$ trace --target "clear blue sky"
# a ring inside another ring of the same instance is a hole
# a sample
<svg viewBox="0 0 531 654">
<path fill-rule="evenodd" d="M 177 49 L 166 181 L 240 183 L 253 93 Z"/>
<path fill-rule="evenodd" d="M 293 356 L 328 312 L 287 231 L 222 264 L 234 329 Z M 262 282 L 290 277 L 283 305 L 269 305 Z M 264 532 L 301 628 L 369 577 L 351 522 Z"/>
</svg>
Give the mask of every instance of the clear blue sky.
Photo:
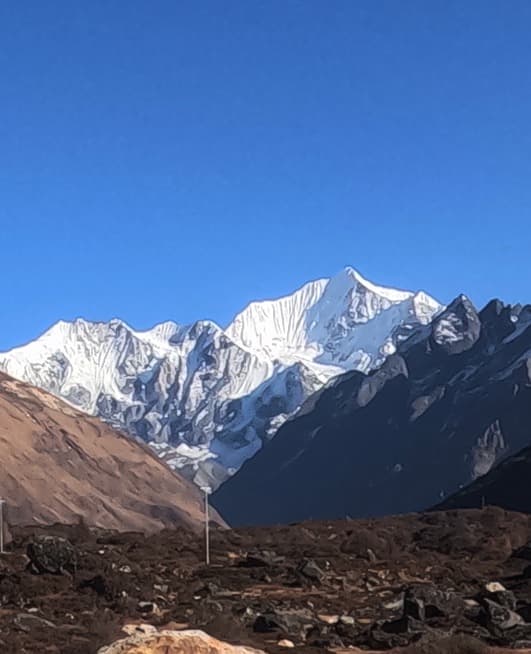
<svg viewBox="0 0 531 654">
<path fill-rule="evenodd" d="M 224 324 L 251 299 L 279 296 L 310 279 L 332 274 L 348 263 L 376 282 L 427 291 L 446 302 L 463 290 L 479 305 L 494 295 L 509 301 L 531 302 L 531 3 L 526 0 L 415 0 L 86 0 L 6 0 L 0 4 L 0 221 L 1 293 L 0 350 L 31 339 L 59 318 L 85 317 L 102 320 L 118 316 L 141 328 L 169 318 L 182 323 L 207 317 Z"/>
</svg>

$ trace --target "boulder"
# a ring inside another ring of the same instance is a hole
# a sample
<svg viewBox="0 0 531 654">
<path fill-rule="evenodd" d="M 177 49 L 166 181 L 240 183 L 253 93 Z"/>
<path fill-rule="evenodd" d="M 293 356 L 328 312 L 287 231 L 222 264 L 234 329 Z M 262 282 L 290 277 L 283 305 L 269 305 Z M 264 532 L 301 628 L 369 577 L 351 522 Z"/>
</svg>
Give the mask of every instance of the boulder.
<svg viewBox="0 0 531 654">
<path fill-rule="evenodd" d="M 523 618 L 515 612 L 510 609 L 495 602 L 487 598 L 483 598 L 481 603 L 484 610 L 481 617 L 486 626 L 489 630 L 500 631 L 505 631 L 524 624 Z"/>
<path fill-rule="evenodd" d="M 453 616 L 460 612 L 463 607 L 463 603 L 458 596 L 452 593 L 441 591 L 432 586 L 419 584 L 408 587 L 404 592 L 403 611 L 403 617 L 411 617 L 416 620 L 423 621 L 433 618 L 439 618 Z"/>
<path fill-rule="evenodd" d="M 218 640 L 199 630 L 173 631 L 169 630 L 155 631 L 147 630 L 147 634 L 144 630 L 142 632 L 131 635 L 114 643 L 99 649 L 97 654 L 266 654 L 261 650 L 239 646 L 234 646 Z"/>
<path fill-rule="evenodd" d="M 254 622 L 253 628 L 255 632 L 264 633 L 280 631 L 287 635 L 299 640 L 305 640 L 306 636 L 310 629 L 315 625 L 316 621 L 311 611 L 303 609 L 299 610 L 283 610 L 277 609 L 259 614 Z"/>
<path fill-rule="evenodd" d="M 39 536 L 27 545 L 27 554 L 30 560 L 29 566 L 32 572 L 36 574 L 63 574 L 67 572 L 75 574 L 77 563 L 77 556 L 76 551 L 72 544 L 65 538 L 46 535 L 48 536 Z"/>
<path fill-rule="evenodd" d="M 321 583 L 325 576 L 324 572 L 317 564 L 314 560 L 310 559 L 306 559 L 298 566 L 297 571 L 303 577 L 308 580 L 314 583 L 319 584 Z"/>
<path fill-rule="evenodd" d="M 512 611 L 516 611 L 517 601 L 514 593 L 506 589 L 500 584 L 496 582 L 485 585 L 486 592 L 483 595 L 483 597 L 492 601 L 501 606 L 509 609 Z"/>
</svg>

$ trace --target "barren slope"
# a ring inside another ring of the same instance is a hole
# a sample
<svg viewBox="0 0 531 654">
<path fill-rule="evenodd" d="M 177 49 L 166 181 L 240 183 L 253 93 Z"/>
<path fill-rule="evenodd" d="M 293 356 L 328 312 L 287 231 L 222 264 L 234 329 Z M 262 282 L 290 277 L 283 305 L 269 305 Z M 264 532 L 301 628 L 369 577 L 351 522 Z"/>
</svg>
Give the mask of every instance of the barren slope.
<svg viewBox="0 0 531 654">
<path fill-rule="evenodd" d="M 193 526 L 199 523 L 202 513 L 200 492 L 192 483 L 178 476 L 157 459 L 147 448 L 120 434 L 97 419 L 82 414 L 48 393 L 20 382 L 0 373 L 0 495 L 7 500 L 9 523 L 14 524 L 47 523 L 54 522 L 73 523 L 82 516 L 88 524 L 112 529 L 152 531 L 168 526 L 183 524 Z M 215 513 L 213 520 L 221 521 Z"/>
</svg>

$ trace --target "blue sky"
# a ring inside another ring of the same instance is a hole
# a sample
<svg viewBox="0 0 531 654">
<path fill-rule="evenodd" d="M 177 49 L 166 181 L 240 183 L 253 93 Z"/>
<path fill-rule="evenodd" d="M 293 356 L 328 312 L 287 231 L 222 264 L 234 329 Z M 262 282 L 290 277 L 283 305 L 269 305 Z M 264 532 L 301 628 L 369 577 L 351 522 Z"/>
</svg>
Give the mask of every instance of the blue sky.
<svg viewBox="0 0 531 654">
<path fill-rule="evenodd" d="M 58 319 L 80 317 L 103 320 L 118 316 L 140 328 L 168 318 L 185 323 L 201 317 L 225 323 L 250 300 L 281 295 L 310 279 L 330 275 L 349 263 L 375 282 L 427 291 L 445 302 L 464 290 L 479 305 L 496 295 L 508 301 L 531 302 L 531 3 L 527 1 L 293 0 L 126 0 L 0 2 L 0 255 L 2 260 L 0 350 L 28 341 Z"/>
</svg>

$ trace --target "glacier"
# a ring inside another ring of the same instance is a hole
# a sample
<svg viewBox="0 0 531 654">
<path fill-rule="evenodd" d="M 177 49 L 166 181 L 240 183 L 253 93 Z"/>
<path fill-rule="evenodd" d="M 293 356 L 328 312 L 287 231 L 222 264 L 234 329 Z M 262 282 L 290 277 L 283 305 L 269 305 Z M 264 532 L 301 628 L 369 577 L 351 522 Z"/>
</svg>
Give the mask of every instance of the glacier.
<svg viewBox="0 0 531 654">
<path fill-rule="evenodd" d="M 415 293 L 374 285 L 349 266 L 333 278 L 311 281 L 290 295 L 274 300 L 252 302 L 224 329 L 212 321 L 200 320 L 188 326 L 166 321 L 146 331 L 138 331 L 119 319 L 99 323 L 79 318 L 71 322 L 60 321 L 33 342 L 0 354 L 0 370 L 31 384 L 48 390 L 85 412 L 98 417 L 149 445 L 160 458 L 198 484 L 216 488 L 272 438 L 282 423 L 295 413 L 309 396 L 339 374 L 349 370 L 367 372 L 381 364 L 418 325 L 427 325 L 444 307 L 424 292 Z"/>
</svg>

